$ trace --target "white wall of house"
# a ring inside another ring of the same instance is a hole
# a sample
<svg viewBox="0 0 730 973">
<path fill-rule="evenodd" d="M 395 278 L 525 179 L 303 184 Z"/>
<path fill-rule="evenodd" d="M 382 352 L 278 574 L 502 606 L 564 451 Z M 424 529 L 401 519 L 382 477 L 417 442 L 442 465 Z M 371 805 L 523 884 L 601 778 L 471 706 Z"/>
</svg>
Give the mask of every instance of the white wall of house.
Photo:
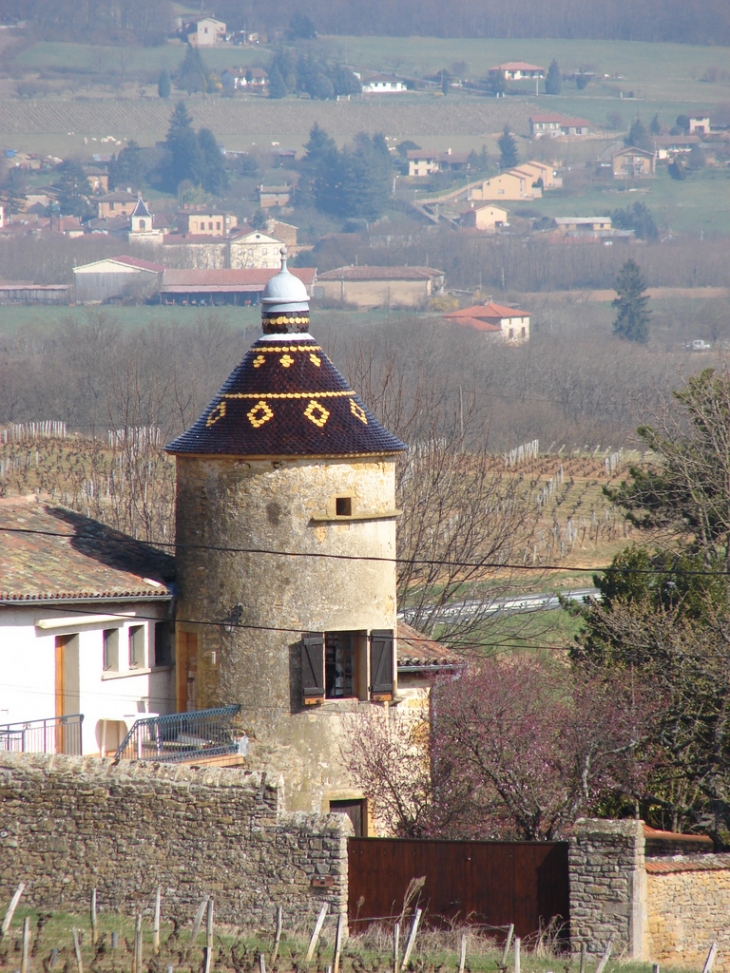
<svg viewBox="0 0 730 973">
<path fill-rule="evenodd" d="M 100 754 L 105 720 L 107 724 L 106 750 L 115 750 L 122 727 L 130 728 L 136 718 L 147 713 L 166 713 L 176 710 L 173 666 L 155 666 L 155 621 L 164 622 L 167 616 L 167 603 L 96 604 L 78 607 L 78 615 L 69 613 L 67 604 L 62 612 L 53 607 L 18 606 L 0 608 L 0 724 L 54 717 L 62 709 L 65 714 L 84 714 L 82 748 L 85 754 Z M 66 654 L 64 699 L 59 694 L 57 644 L 64 637 L 71 637 L 64 650 Z M 106 661 L 104 632 L 117 633 L 108 637 Z M 130 641 L 137 652 L 136 660 L 130 653 Z"/>
</svg>

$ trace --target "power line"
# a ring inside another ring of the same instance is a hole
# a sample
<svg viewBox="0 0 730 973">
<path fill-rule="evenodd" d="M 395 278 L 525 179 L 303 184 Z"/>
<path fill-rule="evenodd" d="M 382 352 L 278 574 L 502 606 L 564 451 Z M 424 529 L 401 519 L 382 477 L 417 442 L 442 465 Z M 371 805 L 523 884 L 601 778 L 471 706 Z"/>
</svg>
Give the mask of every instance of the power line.
<svg viewBox="0 0 730 973">
<path fill-rule="evenodd" d="M 463 568 L 501 569 L 531 572 L 559 571 L 566 573 L 600 573 L 662 575 L 678 573 L 689 576 L 724 577 L 730 576 L 730 570 L 718 571 L 679 569 L 675 567 L 660 568 L 656 567 L 646 568 L 599 566 L 582 567 L 548 563 L 540 565 L 533 565 L 496 561 L 463 561 L 444 559 L 337 554 L 321 552 L 308 552 L 286 551 L 263 548 L 245 548 L 199 544 L 181 544 L 162 540 L 146 541 L 137 540 L 137 543 L 151 547 L 190 551 L 204 551 L 263 555 L 293 558 L 312 558 L 345 561 L 359 561 L 408 565 Z M 0 526 L 0 532 L 29 534 L 70 539 L 72 535 L 62 532 L 55 532 L 36 529 Z"/>
</svg>

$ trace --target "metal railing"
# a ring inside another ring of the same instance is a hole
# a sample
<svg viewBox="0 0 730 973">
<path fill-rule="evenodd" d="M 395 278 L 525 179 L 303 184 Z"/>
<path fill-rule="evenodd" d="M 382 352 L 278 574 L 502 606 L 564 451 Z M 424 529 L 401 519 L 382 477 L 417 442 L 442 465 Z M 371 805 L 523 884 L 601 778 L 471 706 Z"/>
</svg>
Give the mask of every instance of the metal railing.
<svg viewBox="0 0 730 973">
<path fill-rule="evenodd" d="M 238 705 L 145 718 L 136 721 L 115 753 L 115 760 L 145 760 L 161 762 L 182 762 L 237 753 L 239 749 L 239 735 L 234 734 L 233 720 L 241 708 Z"/>
<path fill-rule="evenodd" d="M 81 713 L 58 717 L 26 721 L 0 725 L 0 751 L 10 752 L 82 755 L 82 726 L 84 717 Z"/>
</svg>

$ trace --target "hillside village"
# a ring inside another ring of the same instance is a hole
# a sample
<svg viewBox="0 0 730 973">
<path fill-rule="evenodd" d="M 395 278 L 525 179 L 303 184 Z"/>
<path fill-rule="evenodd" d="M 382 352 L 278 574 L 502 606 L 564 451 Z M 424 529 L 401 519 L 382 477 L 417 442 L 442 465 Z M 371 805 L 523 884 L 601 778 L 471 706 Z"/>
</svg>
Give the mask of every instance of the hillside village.
<svg viewBox="0 0 730 973">
<path fill-rule="evenodd" d="M 602 25 L 562 2 L 503 10 L 489 0 L 443 14 L 421 3 L 422 39 L 376 3 L 367 15 L 345 0 L 338 34 L 324 5 L 223 1 L 215 8 L 105 0 L 91 6 L 0 3 L 0 893 L 0 973 L 201 971 L 205 973 L 426 973 L 589 972 L 730 971 L 730 770 L 728 620 L 730 341 L 726 182 L 730 171 L 730 76 L 706 45 L 730 40 L 690 3 L 685 37 L 676 37 L 675 0 L 649 5 L 651 28 L 632 5 L 607 8 Z"/>
</svg>

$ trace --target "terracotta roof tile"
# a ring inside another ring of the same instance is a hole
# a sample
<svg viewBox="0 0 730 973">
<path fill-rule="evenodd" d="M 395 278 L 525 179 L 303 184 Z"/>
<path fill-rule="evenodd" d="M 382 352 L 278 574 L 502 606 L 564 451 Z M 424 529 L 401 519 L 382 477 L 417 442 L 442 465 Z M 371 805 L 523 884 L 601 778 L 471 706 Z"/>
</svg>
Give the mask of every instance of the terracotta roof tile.
<svg viewBox="0 0 730 973">
<path fill-rule="evenodd" d="M 174 562 L 171 556 L 69 509 L 34 497 L 12 497 L 0 499 L 0 600 L 23 603 L 53 600 L 111 600 L 121 598 L 168 599 L 172 596 L 166 585 L 174 578 Z"/>
<path fill-rule="evenodd" d="M 647 874 L 668 874 L 681 872 L 723 870 L 730 870 L 730 854 L 713 854 L 682 856 L 674 856 L 670 858 L 647 860 L 645 866 Z"/>
<path fill-rule="evenodd" d="M 272 456 L 387 454 L 405 450 L 404 444 L 380 425 L 310 335 L 289 334 L 282 338 L 265 335 L 258 339 L 193 426 L 166 447 L 170 453 L 203 455 Z"/>
<path fill-rule="evenodd" d="M 171 286 L 179 287 L 190 286 L 194 287 L 209 286 L 246 285 L 260 285 L 262 290 L 273 276 L 279 274 L 279 268 L 273 269 L 214 269 L 210 270 L 184 269 L 165 269 L 162 287 Z M 313 268 L 293 268 L 290 273 L 297 278 L 309 289 L 314 281 L 316 272 Z"/>
<path fill-rule="evenodd" d="M 397 643 L 398 669 L 403 671 L 425 669 L 454 669 L 464 665 L 464 661 L 436 640 L 427 637 L 399 618 L 396 631 Z"/>
<path fill-rule="evenodd" d="M 381 280 L 423 280 L 444 275 L 443 271 L 422 267 L 386 267 L 364 266 L 352 266 L 335 269 L 318 275 L 318 280 L 335 280 L 358 281 Z"/>
</svg>

